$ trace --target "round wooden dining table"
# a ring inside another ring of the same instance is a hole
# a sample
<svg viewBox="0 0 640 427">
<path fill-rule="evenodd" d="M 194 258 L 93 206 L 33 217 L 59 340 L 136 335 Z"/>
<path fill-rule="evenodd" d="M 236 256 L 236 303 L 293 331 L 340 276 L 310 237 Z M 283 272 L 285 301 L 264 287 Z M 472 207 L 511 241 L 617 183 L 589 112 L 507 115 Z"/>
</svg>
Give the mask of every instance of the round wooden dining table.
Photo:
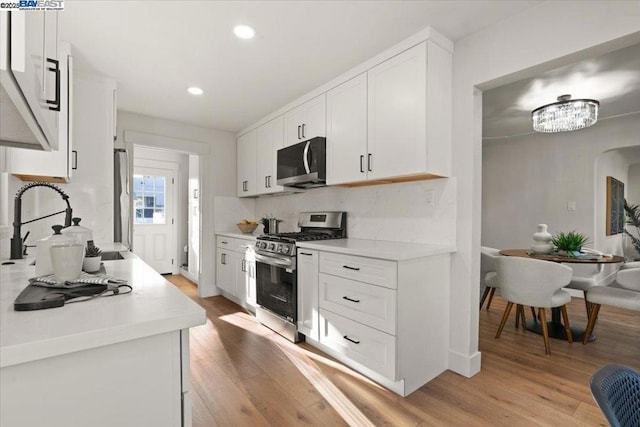
<svg viewBox="0 0 640 427">
<path fill-rule="evenodd" d="M 624 257 L 616 255 L 598 256 L 580 258 L 563 256 L 556 254 L 534 254 L 531 250 L 525 249 L 505 249 L 498 252 L 504 256 L 514 256 L 560 263 L 587 264 L 596 264 L 601 272 L 603 264 L 612 264 L 624 262 Z M 547 322 L 549 337 L 567 340 L 567 335 L 564 326 L 561 321 L 560 307 L 557 308 L 552 308 L 552 320 Z M 542 335 L 542 329 L 539 320 L 534 317 L 534 320 L 526 322 L 526 329 Z M 573 340 L 579 342 L 583 340 L 585 329 L 571 325 Z M 592 334 L 588 341 L 593 341 L 596 337 Z"/>
</svg>

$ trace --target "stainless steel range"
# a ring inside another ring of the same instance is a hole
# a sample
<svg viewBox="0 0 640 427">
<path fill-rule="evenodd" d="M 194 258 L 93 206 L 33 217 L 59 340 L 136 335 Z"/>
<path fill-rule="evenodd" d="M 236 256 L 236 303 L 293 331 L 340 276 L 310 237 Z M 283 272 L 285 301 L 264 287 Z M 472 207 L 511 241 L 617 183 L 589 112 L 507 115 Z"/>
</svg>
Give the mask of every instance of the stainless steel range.
<svg viewBox="0 0 640 427">
<path fill-rule="evenodd" d="M 256 243 L 256 292 L 257 300 L 256 317 L 260 322 L 293 342 L 298 342 L 304 339 L 303 335 L 299 334 L 297 330 L 297 299 L 296 242 L 346 238 L 346 212 L 305 212 L 299 214 L 298 225 L 300 232 L 266 234 L 258 237 Z"/>
</svg>

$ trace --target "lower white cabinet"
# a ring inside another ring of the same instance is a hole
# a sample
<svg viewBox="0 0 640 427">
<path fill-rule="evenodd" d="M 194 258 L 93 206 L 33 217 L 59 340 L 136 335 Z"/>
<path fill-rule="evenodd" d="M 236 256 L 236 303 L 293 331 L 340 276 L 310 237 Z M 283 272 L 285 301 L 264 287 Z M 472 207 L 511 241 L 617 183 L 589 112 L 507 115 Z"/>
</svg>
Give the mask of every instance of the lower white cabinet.
<svg viewBox="0 0 640 427">
<path fill-rule="evenodd" d="M 298 249 L 297 254 L 297 275 L 298 297 L 298 331 L 304 335 L 317 341 L 320 339 L 320 331 L 318 301 L 319 294 L 318 292 L 319 278 L 318 274 L 319 270 L 319 256 L 318 251 L 305 249 Z"/>
<path fill-rule="evenodd" d="M 405 397 L 444 371 L 448 365 L 449 309 L 449 279 L 450 253 L 439 253 L 407 259 L 384 259 L 350 255 L 322 250 L 316 251 L 298 248 L 299 330 L 309 338 L 308 343 L 317 346 L 339 360 Z M 308 260 L 299 255 L 303 252 L 312 253 Z M 313 264 L 314 256 L 318 259 L 317 267 Z M 314 315 L 319 315 L 317 323 Z"/>
<path fill-rule="evenodd" d="M 256 275 L 255 258 L 253 250 L 253 239 L 234 238 L 226 236 L 216 236 L 217 247 L 216 264 L 216 286 L 224 292 L 224 296 L 243 306 L 252 310 L 255 309 L 256 301 Z"/>
</svg>

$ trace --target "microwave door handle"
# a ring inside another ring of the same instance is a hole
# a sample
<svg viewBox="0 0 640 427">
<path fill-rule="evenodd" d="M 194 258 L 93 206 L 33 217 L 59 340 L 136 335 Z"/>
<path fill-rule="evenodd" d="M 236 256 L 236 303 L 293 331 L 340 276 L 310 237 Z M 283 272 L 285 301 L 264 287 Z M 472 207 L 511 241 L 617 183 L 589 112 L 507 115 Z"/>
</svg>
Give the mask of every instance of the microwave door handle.
<svg viewBox="0 0 640 427">
<path fill-rule="evenodd" d="M 309 161 L 308 158 L 309 157 L 310 145 L 311 141 L 307 141 L 307 142 L 304 149 L 303 157 L 304 167 L 307 175 L 308 174 L 310 173 Z"/>
</svg>

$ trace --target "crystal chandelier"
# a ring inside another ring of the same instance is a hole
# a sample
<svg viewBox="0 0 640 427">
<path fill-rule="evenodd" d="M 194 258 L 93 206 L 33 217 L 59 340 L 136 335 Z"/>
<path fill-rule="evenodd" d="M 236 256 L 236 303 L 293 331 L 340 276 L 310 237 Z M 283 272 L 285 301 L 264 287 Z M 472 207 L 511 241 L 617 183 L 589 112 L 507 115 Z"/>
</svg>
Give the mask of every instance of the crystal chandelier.
<svg viewBox="0 0 640 427">
<path fill-rule="evenodd" d="M 571 100 L 571 95 L 562 95 L 557 98 L 558 102 L 553 103 L 542 106 L 532 111 L 532 115 L 533 127 L 535 131 L 549 133 L 578 130 L 584 128 L 592 126 L 597 122 L 599 105 L 598 101 L 590 99 L 579 99 Z"/>
</svg>

